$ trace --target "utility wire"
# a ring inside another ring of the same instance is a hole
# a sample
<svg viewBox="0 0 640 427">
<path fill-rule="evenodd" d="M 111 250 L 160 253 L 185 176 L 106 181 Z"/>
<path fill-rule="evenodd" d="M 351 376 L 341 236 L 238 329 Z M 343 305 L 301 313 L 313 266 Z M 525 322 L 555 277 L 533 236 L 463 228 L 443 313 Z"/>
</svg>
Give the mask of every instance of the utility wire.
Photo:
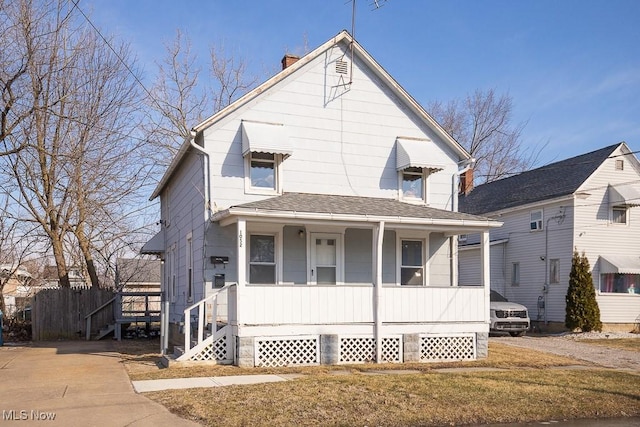
<svg viewBox="0 0 640 427">
<path fill-rule="evenodd" d="M 156 105 L 162 112 L 162 108 L 159 103 L 139 78 L 133 71 L 127 63 L 114 48 L 109 41 L 100 31 L 78 5 L 79 0 L 71 0 L 74 6 L 96 32 L 118 59 L 125 67 L 128 71 Z"/>
</svg>

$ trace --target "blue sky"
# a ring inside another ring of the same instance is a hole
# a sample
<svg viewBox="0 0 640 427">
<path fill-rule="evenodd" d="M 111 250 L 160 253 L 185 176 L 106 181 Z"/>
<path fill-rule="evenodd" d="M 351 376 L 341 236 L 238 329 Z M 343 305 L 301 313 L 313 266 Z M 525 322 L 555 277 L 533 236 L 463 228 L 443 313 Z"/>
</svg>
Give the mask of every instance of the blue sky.
<svg viewBox="0 0 640 427">
<path fill-rule="evenodd" d="M 522 137 L 526 145 L 547 145 L 540 157 L 539 165 L 580 154 L 625 140 L 633 150 L 640 150 L 640 0 L 389 0 L 375 11 L 372 0 L 356 0 L 355 38 L 423 107 L 435 100 L 446 101 L 462 98 L 478 89 L 510 94 L 514 103 L 514 122 L 527 122 Z M 284 52 L 301 54 L 318 46 L 343 29 L 351 30 L 351 2 L 347 0 L 212 0 L 205 1 L 145 0 L 83 0 L 80 5 L 102 32 L 129 41 L 148 77 L 154 73 L 154 62 L 161 59 L 164 52 L 163 43 L 172 41 L 178 28 L 188 32 L 198 56 L 206 59 L 209 43 L 219 43 L 244 57 L 256 74 L 277 70 Z"/>
</svg>

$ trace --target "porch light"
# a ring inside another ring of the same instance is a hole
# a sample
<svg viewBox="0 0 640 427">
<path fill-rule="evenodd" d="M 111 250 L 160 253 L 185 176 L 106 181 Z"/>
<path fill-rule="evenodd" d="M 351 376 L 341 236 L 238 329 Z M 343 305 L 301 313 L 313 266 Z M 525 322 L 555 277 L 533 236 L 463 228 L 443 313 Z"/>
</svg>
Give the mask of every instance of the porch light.
<svg viewBox="0 0 640 427">
<path fill-rule="evenodd" d="M 300 239 L 303 239 L 304 237 L 304 229 L 299 229 L 298 234 Z"/>
</svg>

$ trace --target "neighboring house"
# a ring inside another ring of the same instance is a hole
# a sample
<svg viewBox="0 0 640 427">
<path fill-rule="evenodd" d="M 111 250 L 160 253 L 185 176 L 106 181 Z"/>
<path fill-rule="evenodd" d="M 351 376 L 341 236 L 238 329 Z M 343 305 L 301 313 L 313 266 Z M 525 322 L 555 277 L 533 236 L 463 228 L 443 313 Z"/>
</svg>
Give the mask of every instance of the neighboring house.
<svg viewBox="0 0 640 427">
<path fill-rule="evenodd" d="M 4 317 L 9 317 L 24 309 L 28 306 L 30 299 L 33 295 L 34 290 L 31 285 L 32 283 L 32 275 L 26 270 L 15 265 L 8 264 L 4 264 L 0 266 L 0 282 L 3 285 L 2 292 L 5 310 L 3 314 Z"/>
<path fill-rule="evenodd" d="M 480 233 L 486 237 L 482 264 L 488 266 L 488 230 L 501 223 L 456 211 L 458 179 L 472 160 L 466 151 L 449 136 L 345 30 L 303 58 L 285 56 L 281 72 L 193 129 L 193 139 L 182 146 L 150 198 L 160 197 L 162 230 L 144 246 L 142 253 L 158 253 L 165 259 L 163 288 L 167 296 L 163 321 L 163 345 L 184 343 L 186 350 L 179 360 L 213 359 L 245 366 L 275 366 L 299 364 L 420 361 L 473 359 L 487 356 L 489 303 L 488 268 L 473 286 L 457 286 L 457 234 Z M 203 341 L 206 323 L 213 334 Z"/>
<path fill-rule="evenodd" d="M 55 265 L 48 265 L 43 268 L 42 281 L 41 288 L 54 289 L 59 287 L 59 281 L 57 269 Z M 86 280 L 81 268 L 74 266 L 68 268 L 68 275 L 71 288 L 86 288 L 92 285 Z"/>
<path fill-rule="evenodd" d="M 460 210 L 468 213 L 488 216 L 504 223 L 503 228 L 491 230 L 491 286 L 511 300 L 527 306 L 534 321 L 562 327 L 565 319 L 565 303 L 573 252 L 585 253 L 590 264 L 602 320 L 605 328 L 626 328 L 640 322 L 640 243 L 640 163 L 624 142 L 601 149 L 477 187 L 460 198 Z M 479 258 L 479 251 L 473 248 L 478 237 L 469 235 L 461 245 L 459 257 L 461 283 L 472 283 L 480 272 L 473 265 Z"/>
</svg>

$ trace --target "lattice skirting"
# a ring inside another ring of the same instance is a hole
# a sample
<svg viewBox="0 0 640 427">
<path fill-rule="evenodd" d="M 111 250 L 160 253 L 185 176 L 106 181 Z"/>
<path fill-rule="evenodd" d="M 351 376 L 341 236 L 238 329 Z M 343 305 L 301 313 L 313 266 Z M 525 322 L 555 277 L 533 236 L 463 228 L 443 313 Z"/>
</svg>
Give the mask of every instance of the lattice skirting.
<svg viewBox="0 0 640 427">
<path fill-rule="evenodd" d="M 476 360 L 476 347 L 475 334 L 454 334 L 450 335 L 420 335 L 420 357 L 421 361 L 445 361 L 472 360 Z"/>
<path fill-rule="evenodd" d="M 231 359 L 230 355 L 228 353 L 227 338 L 226 334 L 205 347 L 198 353 L 192 356 L 189 360 L 196 361 L 225 361 Z"/>
<path fill-rule="evenodd" d="M 319 336 L 301 336 L 299 337 L 261 337 L 255 339 L 255 366 L 270 367 L 310 365 L 315 365 L 319 364 L 320 358 L 320 353 Z"/>
<path fill-rule="evenodd" d="M 340 336 L 340 348 L 339 363 L 362 363 L 375 362 L 376 356 L 376 345 L 375 338 L 364 336 Z M 382 337 L 381 353 L 382 361 L 390 363 L 398 363 L 402 362 L 402 336 L 397 336 L 393 337 Z"/>
</svg>

